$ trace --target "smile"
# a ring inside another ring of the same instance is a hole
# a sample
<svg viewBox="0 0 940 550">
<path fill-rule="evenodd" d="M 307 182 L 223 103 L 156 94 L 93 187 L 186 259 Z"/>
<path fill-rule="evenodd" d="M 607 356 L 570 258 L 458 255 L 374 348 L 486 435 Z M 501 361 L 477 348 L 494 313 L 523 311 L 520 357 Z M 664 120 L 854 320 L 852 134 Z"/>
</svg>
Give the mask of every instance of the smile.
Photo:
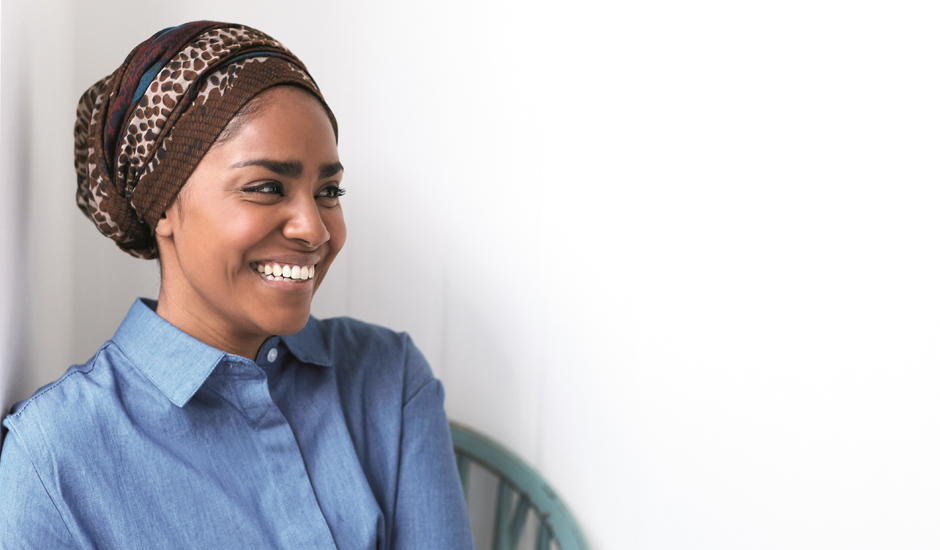
<svg viewBox="0 0 940 550">
<path fill-rule="evenodd" d="M 266 279 L 276 281 L 301 282 L 314 278 L 315 266 L 296 266 L 273 264 L 261 264 L 253 262 L 249 265 Z"/>
</svg>

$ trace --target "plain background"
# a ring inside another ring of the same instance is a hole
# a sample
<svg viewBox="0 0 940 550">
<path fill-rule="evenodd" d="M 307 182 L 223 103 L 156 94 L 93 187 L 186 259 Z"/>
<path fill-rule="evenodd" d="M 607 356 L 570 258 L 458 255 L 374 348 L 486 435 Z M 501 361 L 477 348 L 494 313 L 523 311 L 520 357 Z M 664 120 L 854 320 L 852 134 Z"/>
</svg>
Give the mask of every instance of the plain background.
<svg viewBox="0 0 940 550">
<path fill-rule="evenodd" d="M 940 548 L 940 258 L 938 11 L 934 2 L 746 1 L 579 2 L 483 1 L 318 2 L 2 0 L 2 189 L 0 195 L 0 397 L 5 407 L 87 358 L 112 334 L 135 296 L 158 294 L 157 265 L 123 255 L 75 208 L 71 133 L 78 96 L 92 83 L 115 69 L 132 47 L 161 28 L 196 19 L 235 21 L 258 27 L 282 41 L 307 63 L 339 120 L 349 241 L 313 303 L 316 316 L 348 315 L 410 332 L 446 386 L 448 414 L 497 438 L 538 467 L 567 501 L 596 549 Z"/>
</svg>

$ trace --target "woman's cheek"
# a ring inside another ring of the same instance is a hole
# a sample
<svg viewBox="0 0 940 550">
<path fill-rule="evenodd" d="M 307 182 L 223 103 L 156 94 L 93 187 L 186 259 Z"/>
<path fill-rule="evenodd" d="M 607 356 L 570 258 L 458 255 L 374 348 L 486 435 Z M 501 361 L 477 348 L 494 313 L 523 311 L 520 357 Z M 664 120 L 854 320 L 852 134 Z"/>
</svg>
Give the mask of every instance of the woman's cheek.
<svg viewBox="0 0 940 550">
<path fill-rule="evenodd" d="M 347 237 L 347 232 L 341 206 L 338 206 L 330 211 L 330 216 L 328 220 L 327 227 L 330 234 L 330 248 L 332 256 L 335 257 L 340 251 L 344 245 Z"/>
<path fill-rule="evenodd" d="M 220 225 L 220 228 L 224 227 L 224 231 L 233 247 L 244 250 L 256 244 L 265 238 L 269 232 L 273 230 L 270 214 L 265 215 L 260 213 L 249 213 L 241 211 L 230 211 L 228 216 L 224 221 L 224 225 Z"/>
</svg>

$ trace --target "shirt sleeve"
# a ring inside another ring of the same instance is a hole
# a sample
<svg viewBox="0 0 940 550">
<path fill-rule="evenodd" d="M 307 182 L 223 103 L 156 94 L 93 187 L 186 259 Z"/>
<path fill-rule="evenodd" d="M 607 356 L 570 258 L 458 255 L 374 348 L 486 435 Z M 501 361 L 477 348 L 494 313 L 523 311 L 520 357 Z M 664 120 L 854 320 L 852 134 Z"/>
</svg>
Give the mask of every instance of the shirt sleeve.
<svg viewBox="0 0 940 550">
<path fill-rule="evenodd" d="M 434 378 L 425 359 L 409 340 L 409 348 L 405 366 L 406 388 L 410 386 L 408 378 L 420 384 L 414 394 L 407 398 L 402 413 L 402 435 L 397 494 L 391 544 L 391 550 L 447 548 L 457 550 L 474 550 L 466 507 L 460 483 L 447 419 L 443 408 L 444 392 L 441 382 Z"/>
<path fill-rule="evenodd" d="M 24 446 L 11 429 L 4 438 L 0 455 L 0 548 L 48 550 L 70 548 L 77 548 L 58 511 L 43 484 Z"/>
</svg>

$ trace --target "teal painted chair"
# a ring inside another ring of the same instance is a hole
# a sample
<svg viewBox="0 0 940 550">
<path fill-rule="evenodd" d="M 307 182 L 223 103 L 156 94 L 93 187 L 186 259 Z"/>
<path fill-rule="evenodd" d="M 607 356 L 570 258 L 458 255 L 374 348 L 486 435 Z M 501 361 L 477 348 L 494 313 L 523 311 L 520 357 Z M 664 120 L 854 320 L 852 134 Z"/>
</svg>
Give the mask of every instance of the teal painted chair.
<svg viewBox="0 0 940 550">
<path fill-rule="evenodd" d="M 459 472 L 465 498 L 468 497 L 470 465 L 476 463 L 490 471 L 499 478 L 492 550 L 517 550 L 530 510 L 534 513 L 538 522 L 535 550 L 549 550 L 553 541 L 557 550 L 590 550 L 576 521 L 560 498 L 537 471 L 510 450 L 484 435 L 456 422 L 449 422 Z"/>
</svg>

